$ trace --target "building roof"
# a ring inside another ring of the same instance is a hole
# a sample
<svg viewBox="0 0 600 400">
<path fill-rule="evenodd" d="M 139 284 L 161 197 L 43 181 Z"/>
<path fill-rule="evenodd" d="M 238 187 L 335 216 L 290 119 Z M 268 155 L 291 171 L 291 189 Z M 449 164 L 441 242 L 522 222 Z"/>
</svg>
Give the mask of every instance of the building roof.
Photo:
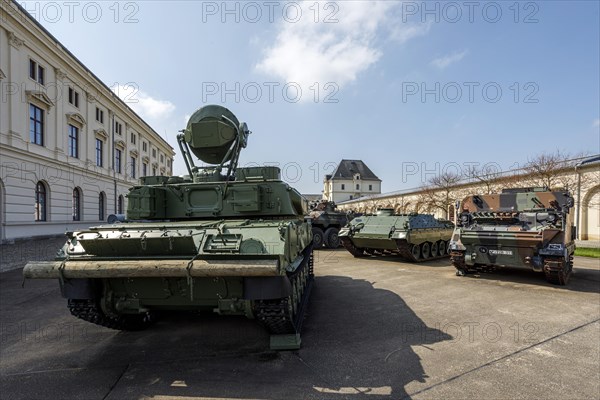
<svg viewBox="0 0 600 400">
<path fill-rule="evenodd" d="M 333 173 L 330 179 L 352 179 L 356 173 L 360 174 L 362 180 L 374 180 L 381 181 L 368 167 L 362 160 L 345 160 L 343 159 Z"/>
</svg>

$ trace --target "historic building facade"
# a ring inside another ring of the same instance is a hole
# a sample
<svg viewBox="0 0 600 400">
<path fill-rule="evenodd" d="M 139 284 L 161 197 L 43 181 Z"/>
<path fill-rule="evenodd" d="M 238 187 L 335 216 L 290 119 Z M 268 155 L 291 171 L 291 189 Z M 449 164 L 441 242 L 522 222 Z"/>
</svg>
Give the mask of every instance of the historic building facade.
<svg viewBox="0 0 600 400">
<path fill-rule="evenodd" d="M 0 240 L 60 234 L 66 231 L 84 228 L 106 220 L 109 213 L 123 213 L 127 206 L 127 190 L 143 175 L 171 175 L 174 152 L 171 146 L 47 31 L 16 3 L 1 1 L 0 46 Z"/>
<path fill-rule="evenodd" d="M 367 196 L 338 203 L 339 208 L 364 213 L 375 213 L 378 208 L 394 208 L 397 213 L 409 213 L 413 212 L 434 214 L 437 218 L 444 218 L 453 219 L 455 201 L 472 194 L 479 193 L 491 193 L 500 191 L 504 188 L 519 187 L 547 186 L 568 188 L 575 199 L 575 206 L 573 210 L 577 227 L 578 238 L 582 240 L 600 240 L 600 155 L 581 160 L 571 160 L 569 167 L 560 168 L 545 176 L 541 176 L 522 170 L 509 175 L 491 178 L 475 179 L 448 187 L 441 188 L 425 187 L 413 190 L 399 191 L 377 195 Z"/>
<path fill-rule="evenodd" d="M 381 181 L 368 167 L 362 160 L 342 160 L 333 173 L 325 176 L 324 182 L 323 199 L 336 202 L 336 203 L 359 198 L 365 196 L 375 195 L 381 193 Z"/>
</svg>

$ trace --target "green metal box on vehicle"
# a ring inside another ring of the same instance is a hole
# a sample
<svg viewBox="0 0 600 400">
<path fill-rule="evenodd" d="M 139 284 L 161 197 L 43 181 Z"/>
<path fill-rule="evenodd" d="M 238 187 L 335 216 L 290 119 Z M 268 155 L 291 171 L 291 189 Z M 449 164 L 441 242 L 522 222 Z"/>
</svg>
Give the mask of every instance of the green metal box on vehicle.
<svg viewBox="0 0 600 400">
<path fill-rule="evenodd" d="M 158 311 L 173 310 L 206 310 L 225 315 L 242 315 L 259 320 L 272 333 L 271 347 L 275 349 L 299 348 L 301 326 L 313 279 L 312 238 L 310 224 L 303 219 L 308 205 L 299 192 L 281 180 L 279 168 L 269 166 L 237 168 L 240 151 L 246 147 L 250 130 L 226 108 L 219 106 L 205 106 L 196 111 L 190 118 L 184 133 L 177 138 L 189 175 L 168 177 L 158 176 L 144 177 L 128 193 L 127 221 L 68 233 L 67 241 L 54 262 L 29 262 L 24 269 L 24 277 L 57 279 L 72 314 L 78 318 L 114 329 L 143 329 L 153 321 Z M 193 154 L 209 166 L 200 167 L 194 165 Z"/>
</svg>

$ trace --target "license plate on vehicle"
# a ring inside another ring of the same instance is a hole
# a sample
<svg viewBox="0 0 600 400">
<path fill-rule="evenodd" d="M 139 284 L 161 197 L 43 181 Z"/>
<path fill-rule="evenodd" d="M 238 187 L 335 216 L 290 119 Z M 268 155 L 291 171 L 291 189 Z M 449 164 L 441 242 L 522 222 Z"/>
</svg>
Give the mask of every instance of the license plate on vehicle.
<svg viewBox="0 0 600 400">
<path fill-rule="evenodd" d="M 490 249 L 489 252 L 490 255 L 513 255 L 513 251 L 511 250 L 494 250 Z"/>
</svg>

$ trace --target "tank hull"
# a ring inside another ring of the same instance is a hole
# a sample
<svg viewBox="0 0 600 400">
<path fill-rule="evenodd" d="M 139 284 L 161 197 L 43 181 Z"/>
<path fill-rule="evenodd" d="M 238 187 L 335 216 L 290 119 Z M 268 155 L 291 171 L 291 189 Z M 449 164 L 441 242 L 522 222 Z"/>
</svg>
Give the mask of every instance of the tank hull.
<svg viewBox="0 0 600 400">
<path fill-rule="evenodd" d="M 114 329 L 142 329 L 151 323 L 156 312 L 168 310 L 209 310 L 224 315 L 241 315 L 261 321 L 275 335 L 299 335 L 303 309 L 313 281 L 312 240 L 308 224 L 301 220 L 287 219 L 272 221 L 230 220 L 199 222 L 128 223 L 101 226 L 70 234 L 56 261 L 27 263 L 23 272 L 25 279 L 58 279 L 63 297 L 67 298 L 71 313 L 81 319 Z"/>
<path fill-rule="evenodd" d="M 371 255 L 380 255 L 391 254 L 398 255 L 411 262 L 418 262 L 447 257 L 447 244 L 453 232 L 452 225 L 447 221 L 436 220 L 431 215 L 392 215 L 390 216 L 375 216 L 361 217 L 352 221 L 348 227 L 341 230 L 339 235 L 344 247 L 356 257 Z"/>
</svg>

